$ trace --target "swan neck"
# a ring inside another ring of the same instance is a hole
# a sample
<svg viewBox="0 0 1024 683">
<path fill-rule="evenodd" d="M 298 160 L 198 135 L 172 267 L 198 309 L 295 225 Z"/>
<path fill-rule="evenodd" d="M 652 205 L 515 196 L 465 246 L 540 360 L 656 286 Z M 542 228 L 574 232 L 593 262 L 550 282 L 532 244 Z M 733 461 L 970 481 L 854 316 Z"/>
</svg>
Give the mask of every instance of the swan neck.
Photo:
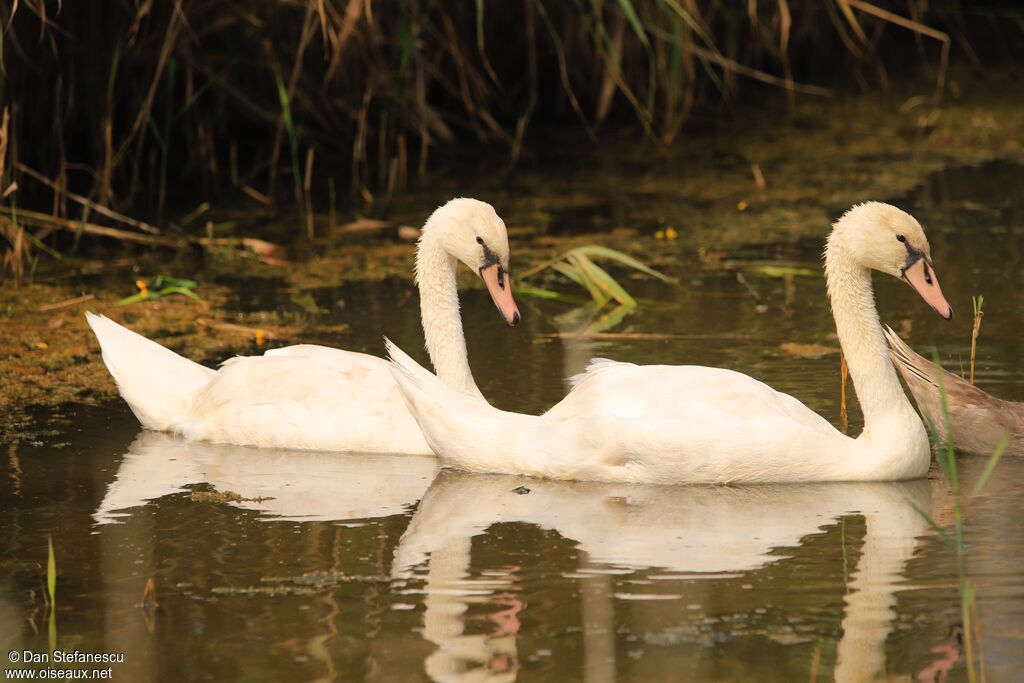
<svg viewBox="0 0 1024 683">
<path fill-rule="evenodd" d="M 418 245 L 416 269 L 416 280 L 420 298 L 421 319 L 427 350 L 438 377 L 453 387 L 476 394 L 480 394 L 470 370 L 460 311 L 456 278 L 457 260 L 445 250 L 438 233 L 445 225 L 433 226 L 428 220 Z"/>
<path fill-rule="evenodd" d="M 830 236 L 825 254 L 826 283 L 840 342 L 864 417 L 866 435 L 873 425 L 886 422 L 895 416 L 901 420 L 911 414 L 916 419 L 889 358 L 889 353 L 877 312 L 871 280 L 870 270 L 856 261 L 844 243 L 844 231 L 841 222 Z"/>
</svg>

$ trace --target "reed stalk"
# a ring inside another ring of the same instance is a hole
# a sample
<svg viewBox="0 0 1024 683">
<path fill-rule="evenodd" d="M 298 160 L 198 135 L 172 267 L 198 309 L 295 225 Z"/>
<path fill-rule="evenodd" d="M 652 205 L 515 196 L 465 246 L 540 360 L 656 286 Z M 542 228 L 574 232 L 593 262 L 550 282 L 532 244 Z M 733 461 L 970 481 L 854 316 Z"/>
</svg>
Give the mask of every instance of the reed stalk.
<svg viewBox="0 0 1024 683">
<path fill-rule="evenodd" d="M 57 3 L 57 12 L 46 12 L 49 3 L 0 1 L 0 102 L 9 115 L 7 150 L 6 188 L 19 181 L 30 167 L 55 186 L 23 192 L 22 205 L 65 219 L 64 200 L 77 196 L 93 203 L 81 219 L 95 224 L 97 207 L 131 217 L 152 206 L 159 229 L 172 196 L 187 192 L 193 204 L 217 200 L 218 173 L 272 209 L 281 177 L 289 172 L 298 213 L 308 213 L 300 148 L 314 151 L 322 167 L 349 168 L 353 201 L 371 202 L 425 176 L 438 150 L 469 138 L 504 149 L 513 162 L 529 143 L 529 128 L 540 118 L 559 124 L 576 123 L 595 141 L 602 126 L 633 123 L 658 146 L 672 143 L 694 110 L 709 113 L 753 82 L 778 89 L 785 99 L 826 97 L 849 76 L 870 87 L 885 87 L 885 77 L 869 82 L 872 67 L 881 74 L 889 62 L 906 63 L 901 43 L 917 36 L 939 47 L 921 52 L 934 99 L 942 94 L 952 45 L 965 45 L 968 28 L 999 32 L 1012 21 L 993 22 L 984 12 L 964 12 L 954 3 L 932 3 L 905 16 L 903 8 L 856 0 L 797 0 L 739 5 L 672 0 L 599 0 L 553 4 L 542 0 L 384 3 L 365 0 L 258 0 L 244 4 L 199 0 L 183 3 Z M 28 260 L 31 244 L 5 220 L 6 271 Z"/>
<path fill-rule="evenodd" d="M 980 331 L 982 319 L 984 314 L 982 309 L 984 299 L 982 295 L 972 296 L 973 320 L 971 338 L 970 364 L 969 373 L 969 381 L 973 386 L 975 375 L 975 364 L 977 341 Z"/>
</svg>

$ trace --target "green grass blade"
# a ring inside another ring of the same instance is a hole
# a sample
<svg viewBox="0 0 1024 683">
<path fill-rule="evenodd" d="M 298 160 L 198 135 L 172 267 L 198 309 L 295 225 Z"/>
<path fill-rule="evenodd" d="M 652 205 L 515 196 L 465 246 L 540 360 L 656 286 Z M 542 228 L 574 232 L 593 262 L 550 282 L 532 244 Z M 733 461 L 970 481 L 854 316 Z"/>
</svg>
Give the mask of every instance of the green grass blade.
<svg viewBox="0 0 1024 683">
<path fill-rule="evenodd" d="M 291 154 L 293 179 L 296 198 L 301 197 L 301 176 L 299 160 L 299 142 L 292 115 L 287 88 L 279 68 L 275 61 L 274 68 L 274 74 L 285 127 L 289 140 L 289 145 Z"/>
<path fill-rule="evenodd" d="M 997 464 L 1005 452 L 1010 440 L 1011 432 L 1008 430 L 1001 439 L 993 453 L 989 458 L 981 475 L 973 488 L 970 496 L 973 497 L 979 494 L 991 476 Z"/>
<path fill-rule="evenodd" d="M 955 539 L 950 534 L 937 524 L 929 514 L 912 501 L 908 501 L 908 503 L 922 518 L 933 530 L 937 532 L 942 539 L 948 542 L 955 543 Z"/>
<path fill-rule="evenodd" d="M 56 650 L 57 640 L 56 613 L 51 610 L 48 621 L 48 638 L 50 650 L 51 653 Z"/>
<path fill-rule="evenodd" d="M 180 294 L 199 302 L 203 301 L 201 298 L 189 289 L 184 287 L 168 287 L 159 291 L 156 295 L 158 298 L 172 294 Z"/>
<path fill-rule="evenodd" d="M 814 270 L 807 268 L 788 266 L 765 265 L 747 267 L 746 269 L 750 272 L 774 278 L 781 278 L 788 275 L 804 277 L 820 277 L 820 270 Z"/>
<path fill-rule="evenodd" d="M 639 17 L 631 1 L 632 0 L 619 0 L 619 4 L 622 8 L 637 37 L 644 46 L 649 48 L 649 42 Z"/>
<path fill-rule="evenodd" d="M 158 288 L 165 284 L 169 286 L 189 288 L 193 288 L 197 286 L 198 282 L 194 280 L 184 278 L 180 278 L 164 275 L 158 275 L 153 285 L 153 288 Z"/>
<path fill-rule="evenodd" d="M 947 393 L 944 383 L 944 378 L 940 361 L 936 352 L 933 359 L 937 372 L 936 377 L 939 386 L 942 415 L 946 434 L 945 445 L 941 453 L 945 460 L 944 467 L 954 495 L 959 495 L 959 486 L 958 475 L 953 444 L 953 433 Z"/>
<path fill-rule="evenodd" d="M 56 582 L 57 576 L 55 554 L 51 536 L 48 536 L 48 543 L 47 579 L 47 590 L 52 611 L 55 604 Z"/>
</svg>

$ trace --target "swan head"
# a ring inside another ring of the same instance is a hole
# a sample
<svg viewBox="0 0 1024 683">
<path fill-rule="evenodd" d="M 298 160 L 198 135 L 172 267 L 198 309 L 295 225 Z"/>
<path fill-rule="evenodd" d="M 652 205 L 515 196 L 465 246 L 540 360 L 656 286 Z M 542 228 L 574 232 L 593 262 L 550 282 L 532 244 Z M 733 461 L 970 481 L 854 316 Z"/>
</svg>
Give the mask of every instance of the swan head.
<svg viewBox="0 0 1024 683">
<path fill-rule="evenodd" d="M 500 313 L 510 325 L 515 325 L 522 319 L 519 310 L 513 297 L 509 275 L 509 246 L 506 226 L 490 204 L 470 198 L 455 198 L 436 210 L 425 225 L 422 239 L 435 234 L 444 250 L 480 276 Z"/>
<path fill-rule="evenodd" d="M 865 267 L 883 272 L 906 282 L 942 317 L 948 320 L 953 317 L 953 310 L 943 295 L 931 261 L 930 246 L 923 230 L 918 221 L 909 214 L 896 207 L 878 202 L 868 202 L 852 207 L 837 223 L 837 228 L 843 226 L 843 241 L 856 261 Z"/>
</svg>

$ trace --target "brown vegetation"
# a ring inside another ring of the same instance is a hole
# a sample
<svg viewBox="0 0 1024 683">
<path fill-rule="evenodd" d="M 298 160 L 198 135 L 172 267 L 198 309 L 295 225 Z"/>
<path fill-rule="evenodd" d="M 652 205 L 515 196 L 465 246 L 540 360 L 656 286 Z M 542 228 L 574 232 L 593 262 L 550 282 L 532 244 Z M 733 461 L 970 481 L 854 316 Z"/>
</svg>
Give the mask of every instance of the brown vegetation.
<svg viewBox="0 0 1024 683">
<path fill-rule="evenodd" d="M 885 53 L 899 53 L 899 63 L 927 64 L 936 79 L 933 97 L 941 96 L 951 44 L 976 61 L 969 39 L 971 27 L 982 25 L 1001 39 L 1002 24 L 993 13 L 966 12 L 946 3 L 782 0 L 769 3 L 726 3 L 691 0 L 623 0 L 586 3 L 516 2 L 388 3 L 365 0 L 270 0 L 241 4 L 209 1 L 68 3 L 0 1 L 3 122 L 0 137 L 0 190 L 8 204 L 0 223 L 5 242 L 4 269 L 18 273 L 51 232 L 73 220 L 79 233 L 100 222 L 152 237 L 168 228 L 165 215 L 169 195 L 219 197 L 230 187 L 270 207 L 284 198 L 302 208 L 307 234 L 313 230 L 310 194 L 330 191 L 349 186 L 355 199 L 365 202 L 403 188 L 427 170 L 431 152 L 459 139 L 501 145 L 513 161 L 520 154 L 529 123 L 537 117 L 577 125 L 593 138 L 608 119 L 637 122 L 652 141 L 671 143 L 696 107 L 733 98 L 743 80 L 777 86 L 790 97 L 828 95 L 830 89 L 800 79 L 885 87 L 888 81 Z M 16 212 L 16 199 L 54 220 L 26 231 Z M 209 207 L 192 199 L 190 220 Z M 151 215 L 152 224 L 125 215 Z M 920 54 L 904 60 L 909 44 Z"/>
</svg>

